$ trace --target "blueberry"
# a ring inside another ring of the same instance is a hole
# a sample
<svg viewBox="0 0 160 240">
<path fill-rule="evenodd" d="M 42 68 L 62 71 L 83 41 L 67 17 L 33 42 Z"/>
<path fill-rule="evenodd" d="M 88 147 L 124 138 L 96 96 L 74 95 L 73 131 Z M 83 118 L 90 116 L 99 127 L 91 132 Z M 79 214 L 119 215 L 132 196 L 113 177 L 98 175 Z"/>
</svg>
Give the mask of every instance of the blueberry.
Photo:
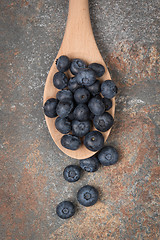
<svg viewBox="0 0 160 240">
<path fill-rule="evenodd" d="M 98 170 L 100 164 L 96 156 L 92 156 L 92 157 L 86 159 L 80 160 L 80 167 L 84 170 L 88 172 L 94 172 Z"/>
<path fill-rule="evenodd" d="M 63 172 L 64 179 L 69 182 L 75 182 L 79 180 L 80 178 L 81 172 L 81 168 L 79 166 L 75 165 L 70 165 L 66 167 Z"/>
<path fill-rule="evenodd" d="M 92 85 L 88 86 L 86 86 L 86 87 L 93 96 L 94 96 L 100 93 L 100 88 L 101 84 L 99 80 L 96 80 Z"/>
<path fill-rule="evenodd" d="M 115 84 L 112 80 L 107 80 L 103 82 L 101 86 L 101 92 L 104 97 L 107 98 L 111 99 L 112 98 L 117 94 L 118 90 L 118 89 Z"/>
<path fill-rule="evenodd" d="M 88 86 L 92 85 L 96 80 L 94 71 L 90 69 L 86 68 L 87 69 L 80 70 L 77 75 L 76 77 L 77 81 L 77 83 L 81 85 Z"/>
<path fill-rule="evenodd" d="M 111 116 L 108 112 L 104 112 L 102 115 L 96 116 L 94 117 L 93 122 L 94 125 L 96 129 L 102 132 L 105 132 L 111 128 L 113 124 L 114 120 L 112 116 L 112 114 Z"/>
<path fill-rule="evenodd" d="M 103 75 L 105 71 L 105 69 L 103 65 L 97 63 L 93 63 L 91 64 L 87 67 L 95 71 L 96 76 L 99 77 L 103 76 Z"/>
<path fill-rule="evenodd" d="M 56 117 L 57 116 L 56 109 L 58 102 L 58 100 L 54 98 L 51 98 L 47 100 L 44 105 L 44 113 L 47 117 L 52 118 Z"/>
<path fill-rule="evenodd" d="M 87 103 L 90 97 L 90 93 L 86 88 L 82 87 L 80 88 L 78 88 L 74 93 L 74 98 L 77 103 Z"/>
<path fill-rule="evenodd" d="M 61 139 L 61 143 L 63 147 L 71 150 L 76 150 L 80 147 L 81 143 L 80 139 L 76 136 L 70 135 L 72 134 L 67 134 L 69 135 L 64 135 Z"/>
<path fill-rule="evenodd" d="M 55 122 L 55 126 L 57 130 L 63 134 L 66 134 L 70 132 L 71 130 L 71 122 L 67 119 L 69 118 L 62 118 L 58 117 Z"/>
<path fill-rule="evenodd" d="M 68 70 L 70 66 L 70 61 L 68 57 L 63 55 L 61 56 L 56 60 L 56 64 L 57 68 L 60 72 L 64 72 Z"/>
<path fill-rule="evenodd" d="M 73 111 L 71 111 L 68 116 L 69 121 L 73 121 L 74 120 L 74 116 Z"/>
<path fill-rule="evenodd" d="M 103 133 L 101 133 L 97 131 L 92 131 L 90 132 L 85 136 L 84 140 L 84 144 L 88 150 L 89 149 L 91 151 L 97 151 L 101 149 L 103 147 L 104 143 L 104 138 L 102 134 Z"/>
<path fill-rule="evenodd" d="M 92 97 L 94 98 L 91 98 L 88 104 L 88 106 L 91 112 L 95 115 L 101 115 L 103 114 L 105 110 L 105 106 L 102 99 L 96 97 Z"/>
<path fill-rule="evenodd" d="M 60 218 L 65 219 L 72 217 L 75 213 L 75 208 L 72 202 L 68 201 L 64 201 L 60 203 L 59 203 L 56 208 L 56 213 Z"/>
<path fill-rule="evenodd" d="M 89 109 L 86 104 L 78 104 L 74 110 L 74 118 L 77 120 L 81 121 L 85 121 L 89 119 L 90 112 Z"/>
<path fill-rule="evenodd" d="M 72 123 L 72 131 L 73 135 L 80 137 L 83 137 L 84 136 L 90 131 L 91 127 L 91 122 L 89 120 L 83 121 L 73 120 Z"/>
<path fill-rule="evenodd" d="M 91 112 L 89 118 L 92 122 L 93 120 L 95 115 Z"/>
<path fill-rule="evenodd" d="M 68 83 L 68 89 L 74 93 L 76 89 L 77 89 L 81 86 L 77 83 L 77 81 L 76 77 L 73 77 L 72 79 L 71 77 Z"/>
<path fill-rule="evenodd" d="M 67 117 L 73 108 L 74 105 L 72 101 L 62 101 L 64 102 L 59 102 L 57 105 L 56 111 L 58 116 L 59 115 L 62 119 L 63 118 Z"/>
<path fill-rule="evenodd" d="M 71 63 L 70 70 L 73 75 L 76 75 L 79 71 L 80 70 L 86 68 L 86 66 L 85 62 L 79 59 L 73 59 Z"/>
<path fill-rule="evenodd" d="M 65 74 L 61 72 L 57 72 L 54 76 L 53 79 L 53 83 L 56 88 L 61 89 L 65 89 L 63 88 L 67 87 L 68 83 L 68 79 Z"/>
<path fill-rule="evenodd" d="M 69 90 L 60 90 L 62 91 L 58 91 L 56 95 L 56 98 L 60 101 L 65 101 L 67 98 L 67 100 L 71 100 L 72 102 L 73 98 L 73 95 L 71 91 Z"/>
<path fill-rule="evenodd" d="M 98 158 L 101 164 L 105 166 L 113 165 L 114 164 L 118 161 L 118 156 L 119 158 L 117 150 L 113 147 L 111 146 L 107 146 L 102 149 L 101 150 L 98 154 Z"/>
<path fill-rule="evenodd" d="M 112 100 L 107 98 L 104 98 L 102 99 L 105 105 L 105 111 L 107 111 L 112 108 Z"/>
<path fill-rule="evenodd" d="M 85 186 L 84 186 L 81 188 L 79 190 L 77 194 L 77 199 L 80 204 L 87 207 L 94 205 L 97 202 L 98 198 L 98 192 L 93 186 L 87 185 Z"/>
</svg>

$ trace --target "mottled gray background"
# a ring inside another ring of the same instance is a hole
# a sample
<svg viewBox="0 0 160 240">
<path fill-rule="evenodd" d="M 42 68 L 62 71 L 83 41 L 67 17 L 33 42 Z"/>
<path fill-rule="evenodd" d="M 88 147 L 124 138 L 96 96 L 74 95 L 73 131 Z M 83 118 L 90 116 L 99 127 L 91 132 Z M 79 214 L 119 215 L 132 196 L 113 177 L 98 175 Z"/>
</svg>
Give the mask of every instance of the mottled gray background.
<svg viewBox="0 0 160 240">
<path fill-rule="evenodd" d="M 85 240 L 109 239 L 118 240 L 158 240 L 160 236 L 158 223 L 159 209 L 158 181 L 159 171 L 157 146 L 158 140 L 159 101 L 158 96 L 159 87 L 158 82 L 158 24 L 159 0 L 137 0 L 133 1 L 125 0 L 90 0 L 90 12 L 94 35 L 101 53 L 119 90 L 116 100 L 116 108 L 115 123 L 108 141 L 119 150 L 120 156 L 119 164 L 109 167 L 101 168 L 95 174 L 84 173 L 81 180 L 71 185 L 63 180 L 62 173 L 64 167 L 72 163 L 78 163 L 78 160 L 72 159 L 63 154 L 56 146 L 50 136 L 44 120 L 42 105 L 42 99 L 45 82 L 47 75 L 60 46 L 64 33 L 69 1 L 63 0 L 30 0 L 1 0 L 0 6 L 1 12 L 1 88 L 1 131 L 2 135 L 1 142 L 1 193 L 1 240 Z M 78 189 L 86 183 L 91 184 L 99 189 L 100 198 L 97 204 L 89 208 L 85 208 L 77 204 L 75 195 Z M 77 214 L 72 218 L 65 221 L 58 218 L 55 214 L 55 207 L 58 202 L 68 199 L 74 201 L 77 207 Z"/>
</svg>

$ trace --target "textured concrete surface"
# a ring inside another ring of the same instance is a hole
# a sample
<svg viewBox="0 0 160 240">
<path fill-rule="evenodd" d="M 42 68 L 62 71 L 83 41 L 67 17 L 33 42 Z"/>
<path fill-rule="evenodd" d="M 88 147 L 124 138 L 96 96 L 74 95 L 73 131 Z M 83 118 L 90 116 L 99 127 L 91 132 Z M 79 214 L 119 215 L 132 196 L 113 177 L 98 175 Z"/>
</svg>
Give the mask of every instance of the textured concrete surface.
<svg viewBox="0 0 160 240">
<path fill-rule="evenodd" d="M 0 177 L 1 189 L 0 193 L 1 199 L 1 240 L 95 240 L 99 239 L 128 240 L 156 240 L 160 239 L 159 230 L 159 190 L 158 179 L 159 175 L 158 154 L 158 130 L 159 104 L 158 93 L 159 89 L 158 80 L 158 0 L 137 0 L 133 1 L 125 0 L 90 0 L 90 11 L 93 29 L 98 46 L 113 78 L 119 88 L 117 100 L 115 124 L 107 143 L 117 147 L 120 153 L 120 160 L 118 164 L 110 167 L 100 168 L 98 172 L 91 174 L 83 174 L 82 180 L 74 184 L 70 184 L 64 181 L 62 174 L 64 167 L 71 163 L 79 162 L 66 156 L 56 147 L 50 136 L 44 120 L 42 108 L 42 99 L 45 81 L 48 72 L 60 46 L 64 31 L 67 15 L 68 1 L 64 0 L 15 0 L 1 0 L 1 75 L 1 134 L 1 170 Z M 86 183 L 91 184 L 100 190 L 100 199 L 95 206 L 88 208 L 81 207 L 76 201 L 75 195 L 78 189 Z M 65 199 L 70 199 L 74 201 L 77 207 L 77 214 L 71 219 L 63 221 L 55 215 L 55 205 Z"/>
</svg>

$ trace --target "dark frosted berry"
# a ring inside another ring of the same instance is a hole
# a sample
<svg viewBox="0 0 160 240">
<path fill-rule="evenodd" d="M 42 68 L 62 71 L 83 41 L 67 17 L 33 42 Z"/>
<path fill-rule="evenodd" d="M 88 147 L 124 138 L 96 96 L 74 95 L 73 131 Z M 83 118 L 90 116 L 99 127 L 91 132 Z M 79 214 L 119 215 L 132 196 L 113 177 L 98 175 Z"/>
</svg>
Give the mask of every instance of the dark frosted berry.
<svg viewBox="0 0 160 240">
<path fill-rule="evenodd" d="M 71 122 L 67 119 L 69 118 L 62 118 L 58 117 L 55 122 L 55 126 L 57 130 L 63 134 L 66 134 L 70 132 L 71 130 Z"/>
<path fill-rule="evenodd" d="M 91 151 L 98 151 L 103 147 L 104 143 L 104 138 L 102 134 L 103 133 L 101 133 L 97 131 L 93 131 L 89 132 L 85 137 L 84 140 L 84 144 L 88 150 L 89 149 Z"/>
<path fill-rule="evenodd" d="M 80 88 L 78 88 L 74 93 L 74 98 L 77 103 L 87 103 L 90 98 L 90 93 L 86 88 L 82 87 Z"/>
<path fill-rule="evenodd" d="M 112 108 L 112 100 L 107 98 L 103 98 L 103 101 L 105 105 L 105 111 L 107 111 Z"/>
<path fill-rule="evenodd" d="M 67 87 L 68 83 L 68 79 L 65 74 L 61 72 L 57 72 L 54 76 L 53 79 L 53 83 L 56 88 L 61 89 L 65 89 L 63 88 Z"/>
<path fill-rule="evenodd" d="M 62 91 L 58 91 L 56 95 L 56 98 L 60 101 L 71 100 L 72 102 L 73 98 L 73 95 L 71 91 L 69 90 L 60 90 Z"/>
<path fill-rule="evenodd" d="M 96 80 L 94 71 L 91 69 L 85 68 L 87 69 L 80 70 L 78 73 L 76 77 L 77 81 L 77 83 L 81 85 L 88 86 L 92 85 Z"/>
<path fill-rule="evenodd" d="M 92 157 L 86 159 L 80 160 L 80 167 L 84 170 L 88 172 L 94 172 L 98 170 L 100 164 L 96 156 L 92 156 Z"/>
<path fill-rule="evenodd" d="M 104 112 L 102 115 L 96 116 L 94 117 L 93 122 L 94 125 L 96 129 L 102 132 L 105 132 L 111 128 L 113 124 L 114 120 L 112 116 L 112 114 L 111 116 L 108 112 Z"/>
<path fill-rule="evenodd" d="M 93 186 L 87 185 L 85 186 L 84 186 L 81 188 L 79 190 L 77 194 L 77 199 L 80 204 L 87 207 L 94 205 L 97 202 L 98 198 L 98 192 Z"/>
<path fill-rule="evenodd" d="M 70 78 L 68 84 L 68 89 L 74 93 L 76 89 L 77 89 L 81 86 L 77 83 L 76 77 L 72 77 L 74 78 Z"/>
<path fill-rule="evenodd" d="M 93 63 L 91 64 L 87 67 L 95 71 L 96 76 L 99 77 L 103 76 L 103 75 L 105 71 L 105 69 L 103 65 L 97 63 Z"/>
<path fill-rule="evenodd" d="M 89 120 L 83 121 L 73 120 L 72 123 L 72 131 L 73 135 L 80 137 L 83 137 L 84 136 L 90 131 L 91 127 L 91 122 Z"/>
<path fill-rule="evenodd" d="M 94 98 L 91 98 L 88 104 L 88 106 L 91 112 L 95 115 L 101 115 L 103 114 L 105 110 L 105 106 L 102 99 L 96 97 L 92 97 Z"/>
<path fill-rule="evenodd" d="M 44 113 L 47 117 L 52 118 L 56 117 L 57 116 L 56 109 L 58 102 L 58 100 L 54 98 L 51 98 L 47 100 L 44 105 Z"/>
<path fill-rule="evenodd" d="M 71 63 L 70 70 L 73 75 L 76 75 L 79 71 L 80 70 L 86 68 L 86 66 L 85 62 L 79 59 L 73 59 Z"/>
<path fill-rule="evenodd" d="M 74 118 L 77 120 L 81 121 L 85 121 L 89 119 L 90 112 L 89 109 L 86 104 L 78 104 L 74 110 Z"/>
<path fill-rule="evenodd" d="M 64 55 L 60 56 L 56 61 L 56 64 L 57 68 L 60 72 L 64 72 L 68 70 L 70 66 L 70 61 L 68 57 Z"/>
<path fill-rule="evenodd" d="M 70 120 L 68 121 L 73 121 L 74 119 L 73 109 L 69 114 L 67 118 Z"/>
<path fill-rule="evenodd" d="M 105 166 L 113 165 L 114 164 L 118 161 L 118 156 L 119 158 L 117 150 L 113 147 L 111 146 L 107 146 L 102 149 L 101 150 L 98 154 L 98 158 L 101 164 Z"/>
<path fill-rule="evenodd" d="M 61 143 L 63 147 L 71 150 L 76 150 L 80 147 L 81 143 L 80 139 L 76 136 L 75 136 L 68 134 L 69 135 L 64 135 L 61 139 Z"/>
<path fill-rule="evenodd" d="M 100 93 L 100 88 L 101 84 L 99 80 L 96 80 L 92 85 L 88 86 L 86 86 L 86 87 L 93 96 L 94 96 Z"/>
<path fill-rule="evenodd" d="M 81 172 L 81 168 L 79 166 L 75 165 L 70 165 L 66 167 L 63 172 L 64 179 L 69 182 L 75 182 L 79 180 L 80 178 Z"/>
<path fill-rule="evenodd" d="M 59 203 L 56 208 L 56 213 L 60 218 L 65 219 L 72 217 L 75 213 L 75 208 L 72 202 L 68 201 L 64 201 L 60 203 Z"/>
<path fill-rule="evenodd" d="M 111 99 L 112 98 L 117 94 L 118 90 L 118 89 L 115 84 L 112 80 L 108 80 L 104 81 L 101 85 L 101 92 L 104 97 L 107 98 Z"/>
<path fill-rule="evenodd" d="M 74 105 L 72 101 L 62 101 L 64 102 L 59 102 L 57 105 L 56 111 L 58 116 L 61 116 L 59 117 L 64 118 L 68 116 L 72 109 L 73 109 Z"/>
</svg>

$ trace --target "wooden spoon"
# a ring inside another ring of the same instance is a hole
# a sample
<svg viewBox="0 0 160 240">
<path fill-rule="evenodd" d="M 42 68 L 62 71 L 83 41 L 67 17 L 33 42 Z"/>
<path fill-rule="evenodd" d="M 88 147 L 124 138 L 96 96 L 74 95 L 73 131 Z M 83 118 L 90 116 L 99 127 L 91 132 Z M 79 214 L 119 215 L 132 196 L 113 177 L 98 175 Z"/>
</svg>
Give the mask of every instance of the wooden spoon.
<svg viewBox="0 0 160 240">
<path fill-rule="evenodd" d="M 111 79 L 110 75 L 105 64 L 96 44 L 92 30 L 89 13 L 89 7 L 88 0 L 69 0 L 69 10 L 66 29 L 62 43 L 58 53 L 56 59 L 62 55 L 67 55 L 71 59 L 75 58 L 79 58 L 83 60 L 89 64 L 95 62 L 102 64 L 105 68 L 105 74 L 98 80 L 102 81 Z M 73 158 L 80 159 L 84 159 L 90 157 L 96 153 L 87 149 L 83 144 L 79 149 L 75 151 L 69 150 L 65 148 L 61 145 L 61 139 L 62 135 L 55 127 L 55 118 L 49 118 L 45 116 L 46 122 L 50 133 L 53 139 L 56 144 L 64 153 Z M 44 103 L 50 98 L 55 98 L 56 94 L 59 90 L 54 87 L 53 82 L 53 77 L 57 70 L 56 65 L 54 61 L 47 78 L 44 91 Z M 113 97 L 112 102 L 112 107 L 109 112 L 114 118 L 115 106 L 115 100 Z M 111 129 L 104 133 L 103 133 L 105 141 L 108 137 Z"/>
</svg>

